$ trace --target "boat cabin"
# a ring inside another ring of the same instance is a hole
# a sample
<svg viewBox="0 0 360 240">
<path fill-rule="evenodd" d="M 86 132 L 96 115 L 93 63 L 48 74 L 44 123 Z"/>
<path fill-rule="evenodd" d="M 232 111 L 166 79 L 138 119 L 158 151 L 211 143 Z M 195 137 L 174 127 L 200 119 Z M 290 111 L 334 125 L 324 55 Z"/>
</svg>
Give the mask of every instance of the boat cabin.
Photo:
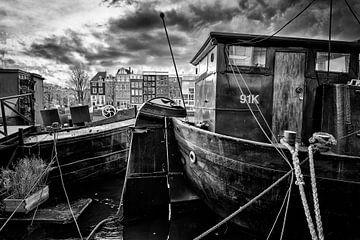
<svg viewBox="0 0 360 240">
<path fill-rule="evenodd" d="M 205 125 L 210 131 L 222 134 L 256 141 L 269 142 L 265 134 L 271 139 L 280 138 L 285 130 L 296 131 L 298 140 L 305 144 L 314 132 L 323 131 L 333 134 L 338 138 L 354 132 L 360 129 L 360 85 L 358 80 L 359 74 L 359 62 L 360 42 L 330 41 L 324 40 L 227 33 L 211 32 L 206 41 L 190 62 L 196 66 L 197 79 L 195 89 L 195 123 Z M 338 150 L 346 153 L 355 151 L 360 152 L 360 135 L 354 134 L 351 139 L 347 138 L 345 145 L 352 145 L 346 150 Z M 329 46 L 331 50 L 328 55 Z M 262 126 L 262 130 L 257 122 Z"/>
</svg>

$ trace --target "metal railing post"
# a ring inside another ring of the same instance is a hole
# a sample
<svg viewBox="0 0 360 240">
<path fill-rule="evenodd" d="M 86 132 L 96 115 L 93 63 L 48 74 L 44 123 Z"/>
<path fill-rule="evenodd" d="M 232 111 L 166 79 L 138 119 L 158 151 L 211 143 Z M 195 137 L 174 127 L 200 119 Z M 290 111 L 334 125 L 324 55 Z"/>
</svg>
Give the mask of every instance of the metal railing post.
<svg viewBox="0 0 360 240">
<path fill-rule="evenodd" d="M 3 123 L 4 131 L 3 131 L 6 137 L 8 134 L 7 129 L 7 125 L 5 111 L 3 100 L 0 100 L 1 110 L 2 115 L 2 119 Z"/>
</svg>

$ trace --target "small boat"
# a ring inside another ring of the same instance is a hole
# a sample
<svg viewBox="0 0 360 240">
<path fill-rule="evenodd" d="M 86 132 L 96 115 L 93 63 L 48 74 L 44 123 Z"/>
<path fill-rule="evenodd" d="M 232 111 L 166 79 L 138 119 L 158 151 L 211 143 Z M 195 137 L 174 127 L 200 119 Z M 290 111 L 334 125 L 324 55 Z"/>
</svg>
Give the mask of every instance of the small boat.
<svg viewBox="0 0 360 240">
<path fill-rule="evenodd" d="M 360 223 L 360 121 L 360 81 L 355 79 L 359 76 L 359 60 L 360 42 L 331 41 L 331 52 L 328 54 L 328 41 L 311 39 L 211 32 L 208 38 L 191 62 L 196 68 L 198 76 L 196 81 L 195 100 L 195 123 L 189 123 L 181 119 L 173 118 L 173 126 L 175 137 L 181 153 L 185 174 L 198 194 L 209 207 L 223 218 L 227 217 L 256 197 L 292 169 L 292 155 L 288 147 L 280 142 L 285 130 L 296 131 L 296 140 L 299 144 L 298 155 L 300 162 L 308 160 L 309 138 L 316 132 L 325 132 L 334 136 L 337 140 L 337 145 L 314 154 L 318 201 L 321 211 L 325 239 L 360 239 L 360 232 L 357 227 Z M 264 237 L 270 232 L 277 216 L 285 199 L 291 195 L 285 231 L 289 235 L 288 239 L 309 239 L 302 202 L 295 186 L 287 193 L 292 185 L 291 178 L 289 174 L 284 180 L 272 187 L 270 191 L 254 201 L 243 211 L 231 218 L 232 222 Z M 306 195 L 311 198 L 310 167 L 307 162 L 300 166 L 304 177 Z M 278 233 L 281 232 L 281 223 L 277 223 Z"/>
<path fill-rule="evenodd" d="M 49 178 L 50 182 L 56 184 L 59 179 L 59 171 L 57 165 L 54 161 L 54 145 L 56 145 L 57 157 L 59 161 L 64 179 L 65 183 L 76 183 L 84 181 L 108 174 L 113 174 L 118 172 L 125 171 L 130 138 L 129 133 L 129 128 L 135 123 L 136 109 L 129 109 L 117 112 L 114 116 L 97 121 L 89 123 L 83 126 L 48 128 L 43 131 L 38 131 L 33 127 L 24 130 L 23 136 L 19 137 L 17 133 L 2 139 L 2 144 L 3 153 L 11 156 L 11 160 L 27 155 L 29 156 L 34 155 L 39 156 L 49 163 L 53 158 L 52 169 Z M 9 160 L 1 162 L 3 166 L 10 165 Z M 10 148 L 13 152 L 9 154 Z"/>
</svg>

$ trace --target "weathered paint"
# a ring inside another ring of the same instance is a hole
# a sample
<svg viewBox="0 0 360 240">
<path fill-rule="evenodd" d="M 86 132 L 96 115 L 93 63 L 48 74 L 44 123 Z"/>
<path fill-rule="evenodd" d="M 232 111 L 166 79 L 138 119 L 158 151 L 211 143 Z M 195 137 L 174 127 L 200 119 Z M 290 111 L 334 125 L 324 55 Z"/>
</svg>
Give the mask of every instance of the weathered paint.
<svg viewBox="0 0 360 240">
<path fill-rule="evenodd" d="M 282 136 L 284 130 L 289 130 L 301 133 L 302 131 L 303 106 L 305 75 L 305 53 L 285 52 L 276 52 L 275 59 L 274 82 L 273 90 L 272 127 L 275 136 Z M 301 141 L 301 136 L 299 136 L 299 137 Z"/>
<path fill-rule="evenodd" d="M 287 172 L 289 167 L 276 150 L 273 145 L 231 137 L 209 132 L 189 125 L 177 119 L 173 120 L 175 136 L 181 152 L 185 172 L 197 192 L 208 205 L 216 212 L 223 217 L 227 216 L 261 192 Z M 341 220 L 344 227 L 357 226 L 360 222 L 358 202 L 360 201 L 360 178 L 358 171 L 360 164 L 360 157 L 343 156 L 330 153 L 315 154 L 315 167 L 317 179 L 320 205 L 324 222 L 324 229 L 328 229 L 334 224 Z M 275 187 L 267 194 L 233 219 L 235 223 L 257 232 L 268 233 L 275 218 L 289 185 L 290 177 L 288 179 Z M 298 191 L 294 186 L 287 226 L 296 226 L 298 231 L 304 234 L 306 226 L 302 208 L 299 201 Z M 302 167 L 306 183 L 305 188 L 310 191 L 308 180 L 308 163 L 304 163 Z M 188 157 L 191 150 L 196 154 L 197 163 L 192 163 Z M 299 151 L 300 161 L 307 157 L 306 147 Z M 279 146 L 285 153 L 288 159 L 291 159 L 291 154 L 280 145 Z M 341 232 L 345 230 L 339 226 L 331 232 Z M 308 191 L 308 196 L 312 195 Z"/>
</svg>

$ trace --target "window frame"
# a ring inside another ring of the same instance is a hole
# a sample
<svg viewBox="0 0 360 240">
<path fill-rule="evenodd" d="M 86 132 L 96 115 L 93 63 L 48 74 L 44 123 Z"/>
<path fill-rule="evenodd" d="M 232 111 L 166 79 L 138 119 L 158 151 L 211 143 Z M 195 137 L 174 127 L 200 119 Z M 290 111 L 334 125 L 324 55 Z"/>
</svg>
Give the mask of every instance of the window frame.
<svg viewBox="0 0 360 240">
<path fill-rule="evenodd" d="M 227 47 L 228 56 L 227 59 L 227 64 L 230 68 L 230 66 L 235 66 L 241 68 L 252 68 L 263 69 L 267 69 L 268 67 L 267 54 L 268 56 L 268 47 L 256 46 L 251 46 L 237 45 L 229 44 Z M 231 47 L 242 47 L 246 49 L 247 48 L 252 48 L 252 52 L 254 52 L 255 48 L 260 49 L 264 49 L 265 51 L 264 60 L 264 64 L 259 66 L 255 65 L 247 65 L 231 64 L 230 51 Z"/>
<path fill-rule="evenodd" d="M 330 52 L 330 55 L 333 54 L 343 54 L 343 56 L 348 56 L 349 60 L 348 63 L 348 65 L 344 67 L 346 67 L 346 71 L 345 72 L 341 71 L 335 71 L 331 70 L 331 62 L 332 60 L 330 56 L 330 60 L 329 66 L 330 64 L 329 73 L 338 74 L 349 74 L 350 70 L 350 67 L 351 53 L 341 52 Z M 324 73 L 328 72 L 328 67 L 327 65 L 325 70 L 319 70 L 317 69 L 318 61 L 317 63 L 318 57 L 318 53 L 325 53 L 327 56 L 328 52 L 319 50 L 316 50 L 315 53 L 315 59 L 314 64 L 315 62 L 314 71 L 317 72 Z M 346 61 L 345 59 L 345 63 L 346 65 Z"/>
</svg>

